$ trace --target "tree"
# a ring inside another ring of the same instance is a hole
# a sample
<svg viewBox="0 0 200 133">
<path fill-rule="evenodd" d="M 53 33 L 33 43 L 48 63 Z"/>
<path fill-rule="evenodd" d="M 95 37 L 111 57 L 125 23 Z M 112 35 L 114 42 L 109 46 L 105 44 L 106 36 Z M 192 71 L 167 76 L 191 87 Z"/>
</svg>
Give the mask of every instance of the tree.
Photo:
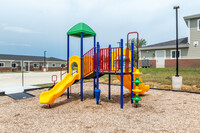
<svg viewBox="0 0 200 133">
<path fill-rule="evenodd" d="M 131 44 L 133 41 L 134 45 L 134 61 L 136 64 L 137 58 L 137 38 L 132 38 L 134 39 L 129 39 L 129 43 L 128 46 L 130 51 L 131 49 Z M 139 48 L 144 47 L 142 46 L 146 46 L 147 42 L 145 39 L 141 38 L 140 40 L 139 38 Z M 127 42 L 125 45 L 127 46 Z M 139 54 L 138 57 L 139 59 Z M 131 42 L 131 43 L 130 44 L 130 42 Z"/>
<path fill-rule="evenodd" d="M 132 38 L 134 39 L 129 39 L 129 41 L 130 42 L 131 42 L 130 44 L 129 42 L 129 45 L 128 46 L 130 51 L 131 49 L 131 43 L 132 43 L 133 41 L 134 45 L 134 49 L 136 52 L 137 44 L 137 38 Z M 139 38 L 139 48 L 144 47 L 142 46 L 146 46 L 147 41 L 145 39 L 141 38 L 140 40 Z M 127 45 L 127 44 L 126 43 L 126 45 Z"/>
</svg>

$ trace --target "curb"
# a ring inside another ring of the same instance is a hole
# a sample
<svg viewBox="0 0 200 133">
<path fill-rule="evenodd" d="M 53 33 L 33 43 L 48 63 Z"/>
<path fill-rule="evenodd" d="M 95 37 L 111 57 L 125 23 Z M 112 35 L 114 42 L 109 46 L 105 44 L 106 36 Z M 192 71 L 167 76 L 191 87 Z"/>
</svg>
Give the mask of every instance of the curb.
<svg viewBox="0 0 200 133">
<path fill-rule="evenodd" d="M 177 90 L 167 89 L 155 88 L 151 88 L 149 89 L 158 90 L 168 91 L 177 92 L 183 92 L 196 94 L 200 94 L 200 92 L 194 92 L 183 90 Z"/>
</svg>

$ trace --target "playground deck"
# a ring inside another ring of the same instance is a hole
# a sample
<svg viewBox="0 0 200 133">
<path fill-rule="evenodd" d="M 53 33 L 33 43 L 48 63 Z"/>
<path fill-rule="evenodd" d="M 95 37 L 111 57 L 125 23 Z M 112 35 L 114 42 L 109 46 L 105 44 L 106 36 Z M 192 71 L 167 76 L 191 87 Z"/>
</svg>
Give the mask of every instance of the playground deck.
<svg viewBox="0 0 200 133">
<path fill-rule="evenodd" d="M 16 101 L 6 96 L 0 96 L 0 132 L 72 132 L 142 132 L 199 132 L 200 128 L 200 112 L 199 95 L 180 92 L 161 91 L 157 90 L 151 90 L 144 95 L 146 96 L 141 96 L 143 100 L 141 108 L 134 108 L 130 103 L 130 94 L 126 88 L 124 88 L 124 110 L 120 109 L 120 86 L 111 86 L 112 95 L 111 96 L 112 100 L 108 101 L 108 86 L 101 84 L 100 88 L 102 92 L 101 101 L 101 105 L 96 105 L 93 96 L 93 92 L 92 83 L 84 83 L 84 92 L 83 94 L 84 102 L 80 102 L 80 84 L 76 84 L 72 85 L 71 90 L 70 99 L 67 99 L 66 94 L 58 98 L 49 110 L 48 105 L 42 105 L 38 102 L 39 94 L 48 89 L 42 90 L 29 91 L 29 93 L 34 95 L 37 97 Z"/>
</svg>

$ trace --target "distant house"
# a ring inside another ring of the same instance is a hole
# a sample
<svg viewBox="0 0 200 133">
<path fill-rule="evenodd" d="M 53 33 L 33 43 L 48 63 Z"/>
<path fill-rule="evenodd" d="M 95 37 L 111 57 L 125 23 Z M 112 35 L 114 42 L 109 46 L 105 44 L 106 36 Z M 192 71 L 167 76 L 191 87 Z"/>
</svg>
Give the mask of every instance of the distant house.
<svg viewBox="0 0 200 133">
<path fill-rule="evenodd" d="M 200 14 L 196 14 L 198 15 L 193 15 L 184 17 L 184 19 L 188 28 L 188 37 L 183 38 L 179 39 L 179 66 L 183 68 L 187 68 L 191 67 L 192 68 L 196 68 L 200 67 L 200 19 Z M 175 67 L 176 65 L 176 40 L 171 40 L 173 41 L 169 41 L 151 45 L 146 46 L 139 49 L 140 51 L 140 64 L 142 59 L 149 59 L 150 61 L 151 67 L 161 68 L 168 67 Z"/>
<path fill-rule="evenodd" d="M 40 56 L 32 56 L 18 55 L 0 54 L 0 71 L 4 71 L 2 72 L 8 71 L 6 72 L 20 71 L 24 68 L 24 71 L 40 71 L 44 70 L 44 57 Z M 47 57 L 45 63 L 46 61 L 46 70 L 49 71 L 60 70 L 60 68 L 66 64 L 66 61 L 64 60 L 52 57 Z M 22 63 L 23 65 L 24 67 L 22 67 Z"/>
</svg>

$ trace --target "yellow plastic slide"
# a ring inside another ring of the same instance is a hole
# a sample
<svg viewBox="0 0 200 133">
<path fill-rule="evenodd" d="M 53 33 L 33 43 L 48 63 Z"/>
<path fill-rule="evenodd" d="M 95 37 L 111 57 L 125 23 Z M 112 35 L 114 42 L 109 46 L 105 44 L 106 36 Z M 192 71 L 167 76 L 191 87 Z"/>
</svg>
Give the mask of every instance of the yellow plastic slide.
<svg viewBox="0 0 200 133">
<path fill-rule="evenodd" d="M 66 89 L 72 85 L 75 81 L 75 80 L 79 80 L 79 74 L 77 73 L 72 76 L 69 72 L 64 78 L 64 79 L 57 83 L 51 90 L 44 92 L 40 94 L 39 102 L 43 104 L 53 104 L 56 98 L 57 98 L 63 94 Z"/>
<path fill-rule="evenodd" d="M 57 98 L 63 94 L 65 90 L 73 84 L 76 80 L 80 80 L 80 66 L 79 68 L 80 64 L 80 57 L 78 56 L 73 56 L 69 58 L 69 66 L 72 66 L 72 63 L 77 63 L 78 67 L 78 73 L 77 73 L 73 75 L 72 74 L 72 67 L 69 67 L 69 73 L 59 82 L 50 90 L 49 91 L 43 92 L 40 94 L 39 102 L 43 104 L 53 104 L 56 98 Z"/>
<path fill-rule="evenodd" d="M 131 74 L 126 74 L 125 76 L 124 74 L 123 81 L 123 86 L 127 88 L 131 94 L 131 81 L 132 83 L 131 78 Z M 115 59 L 119 56 L 121 56 L 121 49 L 120 49 L 118 50 L 117 50 L 113 52 L 112 51 L 111 57 L 112 55 L 112 59 L 111 63 L 113 63 Z M 138 94 L 143 94 L 147 91 L 149 90 L 149 86 L 148 85 L 144 85 L 144 83 L 140 83 L 139 86 L 139 88 L 143 91 Z M 129 59 L 131 62 L 131 51 L 126 49 L 123 49 L 123 56 L 126 56 L 126 53 L 129 52 Z M 121 79 L 120 75 L 116 75 L 116 77 L 119 78 L 117 79 L 121 81 Z M 115 65 L 111 64 L 112 67 L 115 67 L 113 66 Z M 139 78 L 140 81 L 143 81 L 141 80 L 143 79 Z M 135 81 L 135 76 L 133 78 Z M 134 87 L 135 89 L 135 85 L 134 83 Z M 135 67 L 134 70 L 135 72 Z"/>
<path fill-rule="evenodd" d="M 123 86 L 127 88 L 131 94 L 131 81 L 132 83 L 131 78 L 131 74 L 126 74 L 125 76 L 124 74 L 123 81 Z M 147 91 L 148 91 L 150 87 L 148 86 L 150 85 L 144 85 L 144 83 L 140 83 L 139 86 L 139 88 L 143 91 L 138 94 L 143 94 Z M 119 78 L 117 79 L 121 81 L 121 79 L 120 75 L 116 75 L 116 77 Z M 134 75 L 133 79 L 134 81 L 136 77 Z M 142 81 L 142 80 L 139 76 L 139 80 Z M 134 87 L 135 89 L 135 85 L 134 83 Z M 134 70 L 135 72 L 135 69 Z"/>
</svg>

